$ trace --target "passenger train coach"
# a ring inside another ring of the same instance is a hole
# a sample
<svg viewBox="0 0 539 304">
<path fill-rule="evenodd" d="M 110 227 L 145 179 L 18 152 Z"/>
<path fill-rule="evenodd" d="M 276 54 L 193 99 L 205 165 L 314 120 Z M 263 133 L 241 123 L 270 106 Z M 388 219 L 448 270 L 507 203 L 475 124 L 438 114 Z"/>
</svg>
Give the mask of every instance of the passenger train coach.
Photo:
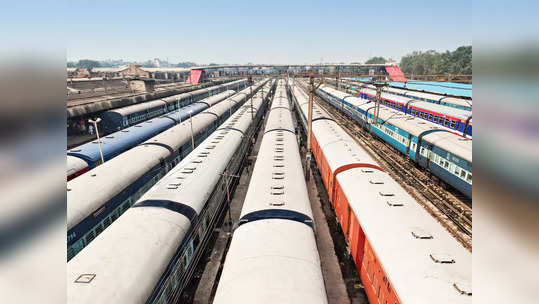
<svg viewBox="0 0 539 304">
<path fill-rule="evenodd" d="M 177 165 L 132 207 L 79 254 L 67 264 L 67 294 L 69 303 L 177 303 L 179 296 L 191 277 L 219 218 L 225 202 L 228 179 L 222 173 L 236 174 L 240 172 L 255 131 L 265 111 L 269 90 L 258 91 L 251 102 L 245 104 L 225 122 L 197 148 Z"/>
<path fill-rule="evenodd" d="M 312 152 L 330 201 L 341 227 L 368 297 L 371 303 L 422 303 L 455 304 L 472 302 L 471 276 L 472 258 L 471 253 L 464 248 L 416 201 L 374 161 L 366 151 L 360 146 L 315 102 L 313 106 L 312 131 Z M 292 90 L 302 124 L 306 128 L 309 102 L 307 96 L 300 88 L 292 84 Z"/>
<path fill-rule="evenodd" d="M 460 109 L 447 107 L 437 104 L 382 92 L 381 99 L 381 103 L 387 106 L 407 114 L 453 129 L 465 134 L 472 136 L 472 112 Z M 376 90 L 364 88 L 359 90 L 359 97 L 373 101 L 376 101 Z"/>
<path fill-rule="evenodd" d="M 431 93 L 414 91 L 412 90 L 403 89 L 392 87 L 384 87 L 382 90 L 387 93 L 398 95 L 405 97 L 424 101 L 445 106 L 468 111 L 472 111 L 472 100 L 470 99 L 459 98 L 443 95 Z M 341 86 L 348 89 L 356 91 L 367 88 L 375 90 L 376 88 L 372 85 L 365 83 L 356 83 L 344 80 L 341 82 Z M 336 81 L 326 77 L 326 81 L 336 86 Z"/>
<path fill-rule="evenodd" d="M 284 80 L 280 79 L 268 115 L 263 137 L 237 227 L 234 231 L 213 304 L 228 303 L 327 303 L 327 299 L 314 232 L 313 217 L 292 117 L 292 106 L 288 98 Z"/>
<path fill-rule="evenodd" d="M 148 120 L 100 138 L 100 143 L 96 140 L 71 149 L 67 151 L 67 179 L 68 181 L 101 164 L 101 152 L 105 162 L 132 148 L 141 143 L 181 122 L 186 120 L 236 93 L 232 90 L 223 92 L 190 104 L 178 110 L 174 110 L 159 117 Z"/>
<path fill-rule="evenodd" d="M 374 123 L 374 103 L 369 100 L 359 98 L 326 86 L 322 86 L 316 91 L 322 98 L 355 120 L 362 126 L 404 154 L 408 156 L 410 160 L 432 173 L 444 182 L 458 190 L 470 199 L 472 196 L 472 142 L 471 138 L 465 138 L 444 127 L 410 116 L 391 108 L 380 107 L 378 123 Z"/>
<path fill-rule="evenodd" d="M 67 183 L 67 232 L 68 260 L 78 253 L 113 222 L 173 167 L 184 158 L 247 100 L 250 96 L 251 88 L 248 87 L 237 94 L 215 105 L 189 120 L 181 123 L 135 147 L 115 158 Z M 265 81 L 254 84 L 253 94 L 264 85 Z M 268 92 L 267 86 L 264 91 Z"/>
<path fill-rule="evenodd" d="M 238 90 L 246 86 L 247 80 L 243 79 L 228 83 L 179 94 L 151 101 L 106 111 L 100 115 L 102 120 L 99 126 L 105 135 L 106 134 L 117 131 L 139 123 L 149 119 L 183 107 L 195 102 L 227 90 Z"/>
</svg>

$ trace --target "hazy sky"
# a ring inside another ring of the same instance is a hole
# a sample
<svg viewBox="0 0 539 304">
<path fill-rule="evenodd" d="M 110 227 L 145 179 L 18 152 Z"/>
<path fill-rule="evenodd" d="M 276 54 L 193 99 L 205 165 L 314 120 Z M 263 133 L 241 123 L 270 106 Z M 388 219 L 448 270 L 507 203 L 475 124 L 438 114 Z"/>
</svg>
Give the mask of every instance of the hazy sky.
<svg viewBox="0 0 539 304">
<path fill-rule="evenodd" d="M 62 39 L 68 60 L 90 59 L 106 59 L 145 60 L 155 58 L 167 59 L 172 62 L 189 61 L 200 63 L 303 63 L 364 61 L 372 56 L 379 55 L 396 59 L 414 50 L 452 50 L 459 46 L 472 44 L 472 18 L 471 1 L 299 1 L 261 0 L 243 1 L 102 1 L 73 1 L 61 4 L 55 1 L 42 1 L 43 10 L 25 11 L 28 21 L 16 28 L 9 29 L 11 34 L 31 32 L 46 45 Z M 46 32 L 48 27 L 57 32 L 47 38 L 40 36 L 40 31 Z"/>
</svg>

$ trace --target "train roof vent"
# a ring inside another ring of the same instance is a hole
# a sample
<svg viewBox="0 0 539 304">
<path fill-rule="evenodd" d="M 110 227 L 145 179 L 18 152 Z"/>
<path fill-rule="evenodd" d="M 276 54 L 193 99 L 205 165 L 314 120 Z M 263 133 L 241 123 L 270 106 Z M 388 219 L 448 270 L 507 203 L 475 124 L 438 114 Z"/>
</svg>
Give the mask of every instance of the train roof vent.
<svg viewBox="0 0 539 304">
<path fill-rule="evenodd" d="M 275 155 L 274 158 L 275 161 L 282 161 L 284 160 L 284 156 L 280 155 Z"/>
<path fill-rule="evenodd" d="M 216 139 L 222 139 L 225 137 L 221 135 L 220 136 L 216 136 Z"/>
<path fill-rule="evenodd" d="M 193 171 L 196 170 L 196 167 L 185 167 L 185 169 Z"/>
<path fill-rule="evenodd" d="M 139 127 L 139 128 L 144 126 L 138 125 L 133 126 L 135 127 Z"/>
<path fill-rule="evenodd" d="M 207 151 L 201 151 L 200 154 L 207 155 L 211 153 Z"/>
<path fill-rule="evenodd" d="M 96 274 L 82 274 L 73 282 L 76 283 L 89 283 L 95 278 Z"/>
<path fill-rule="evenodd" d="M 388 206 L 393 207 L 400 207 L 404 206 L 404 203 L 400 202 L 392 201 L 387 201 Z"/>
<path fill-rule="evenodd" d="M 284 192 L 284 185 L 274 185 L 272 186 L 271 187 L 271 191 L 273 195 L 274 193 L 273 194 L 274 190 L 276 192 L 282 191 L 283 192 L 278 194 L 283 194 Z"/>
<path fill-rule="evenodd" d="M 274 164 L 273 167 L 281 168 L 284 167 L 284 164 Z"/>
<path fill-rule="evenodd" d="M 276 147 L 275 150 L 275 152 L 283 152 L 284 150 L 284 148 L 280 147 Z"/>
<path fill-rule="evenodd" d="M 272 174 L 272 178 L 275 179 L 284 179 L 284 171 L 274 171 Z"/>
<path fill-rule="evenodd" d="M 121 130 L 121 132 L 127 133 L 130 131 L 126 129 L 127 130 Z"/>
<path fill-rule="evenodd" d="M 79 149 L 71 149 L 73 150 L 69 150 L 69 152 L 80 152 L 83 150 Z"/>
<path fill-rule="evenodd" d="M 276 137 L 276 141 L 283 141 L 283 138 L 279 138 L 281 137 L 277 138 Z"/>
<path fill-rule="evenodd" d="M 202 160 L 194 160 L 192 161 L 190 162 L 192 163 L 196 163 L 194 164 L 202 163 Z"/>
<path fill-rule="evenodd" d="M 206 157 L 209 155 L 207 154 L 199 154 L 198 157 L 202 157 L 200 158 Z"/>
<path fill-rule="evenodd" d="M 433 239 L 433 238 L 432 234 L 429 233 L 421 228 L 417 227 L 412 227 L 412 229 L 411 234 L 412 234 L 414 238 L 419 239 Z"/>
<path fill-rule="evenodd" d="M 445 264 L 451 264 L 455 263 L 455 261 L 452 256 L 448 254 L 438 253 L 432 253 L 434 254 L 430 254 L 430 258 L 436 263 Z"/>
<path fill-rule="evenodd" d="M 276 146 L 284 146 L 284 144 L 282 143 L 275 143 Z"/>
<path fill-rule="evenodd" d="M 389 192 L 385 192 L 381 191 L 378 193 L 382 196 L 387 196 L 385 197 L 393 196 L 396 194 Z"/>
<path fill-rule="evenodd" d="M 174 178 L 178 179 L 182 180 L 180 179 L 184 179 L 186 178 L 182 176 L 178 176 Z"/>
<path fill-rule="evenodd" d="M 453 282 L 453 287 L 461 294 L 467 296 L 472 296 L 472 287 L 469 283 L 465 282 L 455 282 L 454 284 Z"/>
<path fill-rule="evenodd" d="M 271 195 L 283 195 L 284 193 L 284 189 L 277 189 L 272 187 L 272 188 L 270 192 Z"/>
<path fill-rule="evenodd" d="M 181 173 L 186 174 L 190 174 L 194 172 L 195 171 L 189 170 L 182 170 Z"/>
<path fill-rule="evenodd" d="M 115 137 L 113 136 L 107 136 L 104 138 L 112 139 Z"/>
<path fill-rule="evenodd" d="M 213 144 L 217 144 L 221 142 L 217 140 L 210 142 Z"/>
<path fill-rule="evenodd" d="M 167 185 L 166 189 L 174 190 L 179 188 L 177 187 L 179 186 L 170 185 L 171 184 Z"/>
<path fill-rule="evenodd" d="M 370 180 L 369 182 L 372 184 L 378 184 L 376 185 L 380 184 L 384 184 L 384 182 L 383 181 L 375 180 Z"/>
</svg>

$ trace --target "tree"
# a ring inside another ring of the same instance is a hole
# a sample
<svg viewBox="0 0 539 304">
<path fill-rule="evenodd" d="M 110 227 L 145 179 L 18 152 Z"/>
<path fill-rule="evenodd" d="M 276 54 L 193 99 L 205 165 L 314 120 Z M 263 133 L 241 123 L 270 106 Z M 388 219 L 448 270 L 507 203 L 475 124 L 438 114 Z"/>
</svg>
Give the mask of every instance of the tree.
<svg viewBox="0 0 539 304">
<path fill-rule="evenodd" d="M 383 64 L 387 62 L 387 60 L 383 57 L 377 57 L 375 56 L 366 61 L 365 64 Z"/>
<path fill-rule="evenodd" d="M 452 52 L 448 51 L 441 53 L 431 50 L 425 52 L 415 51 L 401 58 L 400 67 L 403 72 L 409 74 L 417 74 L 421 75 L 434 74 L 472 74 L 472 46 L 461 46 Z"/>
<path fill-rule="evenodd" d="M 89 69 L 97 67 L 100 67 L 100 63 L 98 61 L 87 59 L 82 59 L 78 61 L 77 66 L 79 68 L 84 68 Z"/>
<path fill-rule="evenodd" d="M 188 68 L 190 67 L 197 66 L 197 64 L 193 62 L 181 62 L 177 64 L 176 63 L 176 67 Z"/>
</svg>

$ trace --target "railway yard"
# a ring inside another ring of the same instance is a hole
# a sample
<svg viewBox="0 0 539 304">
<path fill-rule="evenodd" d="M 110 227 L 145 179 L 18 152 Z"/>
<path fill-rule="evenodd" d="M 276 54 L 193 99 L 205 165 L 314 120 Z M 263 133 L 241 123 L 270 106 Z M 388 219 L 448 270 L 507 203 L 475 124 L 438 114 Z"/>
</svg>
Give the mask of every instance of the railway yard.
<svg viewBox="0 0 539 304">
<path fill-rule="evenodd" d="M 75 83 L 81 87 L 68 101 L 68 123 L 67 178 L 67 303 L 237 303 L 472 303 L 472 99 L 468 96 L 449 95 L 391 85 L 392 73 L 367 79 L 342 74 L 285 71 L 265 75 L 239 74 L 198 82 L 192 69 L 190 82 L 170 81 L 154 85 L 155 80 L 101 80 Z"/>
</svg>

